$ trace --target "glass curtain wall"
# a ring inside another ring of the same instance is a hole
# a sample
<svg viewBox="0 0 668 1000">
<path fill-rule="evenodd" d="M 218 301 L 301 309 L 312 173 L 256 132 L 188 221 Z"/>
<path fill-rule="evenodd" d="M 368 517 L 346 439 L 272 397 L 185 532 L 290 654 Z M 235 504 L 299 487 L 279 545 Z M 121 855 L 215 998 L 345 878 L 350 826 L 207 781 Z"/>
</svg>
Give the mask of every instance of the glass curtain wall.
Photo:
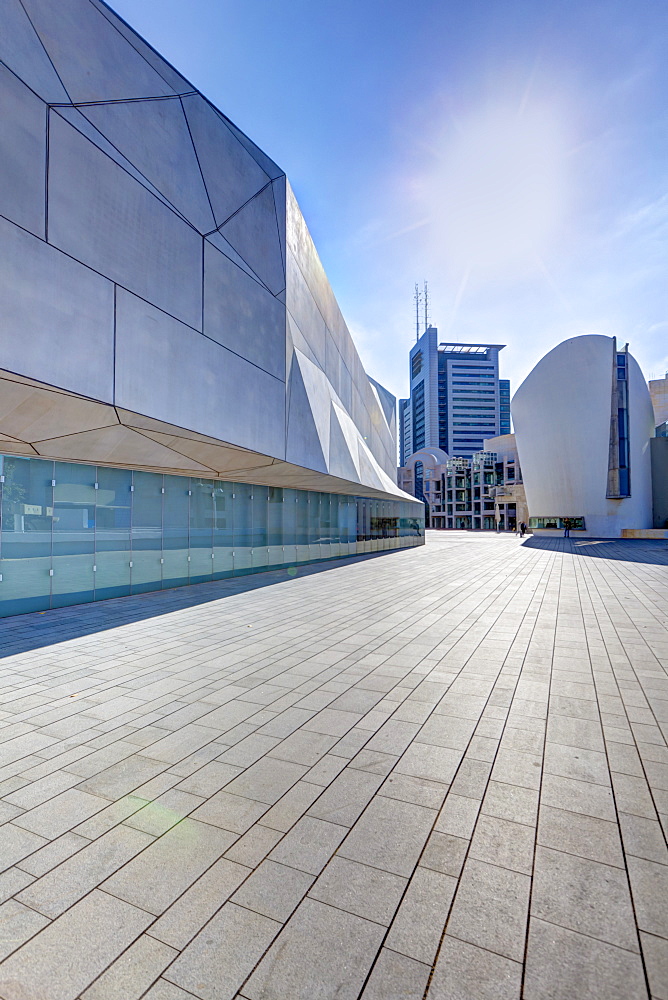
<svg viewBox="0 0 668 1000">
<path fill-rule="evenodd" d="M 306 562 L 417 545 L 424 543 L 424 508 L 409 501 L 393 501 L 128 470 L 0 455 L 0 617 L 226 578 Z"/>
</svg>

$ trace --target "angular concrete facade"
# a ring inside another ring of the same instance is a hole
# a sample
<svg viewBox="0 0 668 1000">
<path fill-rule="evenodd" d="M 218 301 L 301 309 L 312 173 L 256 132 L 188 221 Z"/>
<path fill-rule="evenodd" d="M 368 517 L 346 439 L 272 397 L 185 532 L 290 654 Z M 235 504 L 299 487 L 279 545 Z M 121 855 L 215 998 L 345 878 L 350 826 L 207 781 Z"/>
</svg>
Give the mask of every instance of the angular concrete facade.
<svg viewBox="0 0 668 1000">
<path fill-rule="evenodd" d="M 93 1 L 6 0 L 0 56 L 0 86 L 3 96 L 0 220 L 3 260 L 0 276 L 2 398 L 0 428 L 3 449 L 57 458 L 248 478 L 252 468 L 254 481 L 395 497 L 396 425 L 394 402 L 366 376 L 285 174 L 105 6 Z"/>
<path fill-rule="evenodd" d="M 571 526 L 583 537 L 621 537 L 622 529 L 643 529 L 652 527 L 652 501 L 650 439 L 654 434 L 652 404 L 645 379 L 635 359 L 611 337 L 588 335 L 567 340 L 548 353 L 526 378 L 512 399 L 512 413 L 532 529 L 536 534 L 555 535 L 563 533 L 565 518 L 575 523 Z"/>
<path fill-rule="evenodd" d="M 4 0 L 0 58 L 2 104 L 0 174 L 0 453 L 182 475 L 414 504 L 395 486 L 396 422 L 394 398 L 366 375 L 292 191 L 282 170 L 99 0 Z"/>
</svg>

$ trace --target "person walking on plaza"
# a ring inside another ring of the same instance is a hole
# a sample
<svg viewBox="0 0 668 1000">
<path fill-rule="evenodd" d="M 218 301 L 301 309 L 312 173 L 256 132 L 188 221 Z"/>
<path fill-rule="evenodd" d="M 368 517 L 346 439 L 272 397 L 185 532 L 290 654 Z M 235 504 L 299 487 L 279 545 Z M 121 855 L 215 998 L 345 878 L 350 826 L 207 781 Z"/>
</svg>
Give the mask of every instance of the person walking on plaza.
<svg viewBox="0 0 668 1000">
<path fill-rule="evenodd" d="M 525 522 L 521 522 L 519 526 L 520 532 L 520 538 L 523 538 L 526 532 L 527 528 L 527 526 Z"/>
<path fill-rule="evenodd" d="M 571 522 L 568 518 L 563 520 L 564 528 L 564 538 L 570 537 Z"/>
</svg>

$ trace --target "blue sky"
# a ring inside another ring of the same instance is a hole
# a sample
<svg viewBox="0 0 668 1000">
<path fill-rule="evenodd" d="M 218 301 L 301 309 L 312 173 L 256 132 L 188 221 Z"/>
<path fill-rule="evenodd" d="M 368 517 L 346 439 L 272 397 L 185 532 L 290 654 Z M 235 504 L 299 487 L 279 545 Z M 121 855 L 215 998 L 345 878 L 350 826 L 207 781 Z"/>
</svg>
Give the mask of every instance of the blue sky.
<svg viewBox="0 0 668 1000">
<path fill-rule="evenodd" d="M 432 320 L 444 340 L 505 343 L 501 370 L 515 388 L 545 352 L 570 335 L 598 332 L 627 341 L 650 379 L 668 371 L 668 4 L 663 0 L 421 0 L 411 4 L 394 0 L 279 0 L 115 0 L 111 5 L 287 172 L 367 371 L 399 396 L 407 392 L 407 354 L 416 334 L 412 296 L 415 281 L 429 280 Z"/>
</svg>

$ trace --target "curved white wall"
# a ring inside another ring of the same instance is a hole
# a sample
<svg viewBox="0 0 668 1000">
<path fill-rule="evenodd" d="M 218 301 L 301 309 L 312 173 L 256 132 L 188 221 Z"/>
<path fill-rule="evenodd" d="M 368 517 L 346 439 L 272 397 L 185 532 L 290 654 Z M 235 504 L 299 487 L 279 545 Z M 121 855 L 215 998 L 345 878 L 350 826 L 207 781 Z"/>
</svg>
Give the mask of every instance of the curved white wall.
<svg viewBox="0 0 668 1000">
<path fill-rule="evenodd" d="M 530 516 L 586 517 L 586 531 L 576 533 L 581 537 L 619 537 L 623 528 L 644 528 L 652 526 L 652 504 L 649 441 L 654 431 L 652 405 L 645 379 L 635 359 L 628 355 L 628 406 L 629 416 L 631 497 L 616 500 L 606 498 L 608 468 L 614 340 L 597 334 L 571 338 L 557 346 L 540 361 L 515 393 L 511 407 Z M 539 534 L 554 535 L 562 533 L 543 529 Z"/>
</svg>

